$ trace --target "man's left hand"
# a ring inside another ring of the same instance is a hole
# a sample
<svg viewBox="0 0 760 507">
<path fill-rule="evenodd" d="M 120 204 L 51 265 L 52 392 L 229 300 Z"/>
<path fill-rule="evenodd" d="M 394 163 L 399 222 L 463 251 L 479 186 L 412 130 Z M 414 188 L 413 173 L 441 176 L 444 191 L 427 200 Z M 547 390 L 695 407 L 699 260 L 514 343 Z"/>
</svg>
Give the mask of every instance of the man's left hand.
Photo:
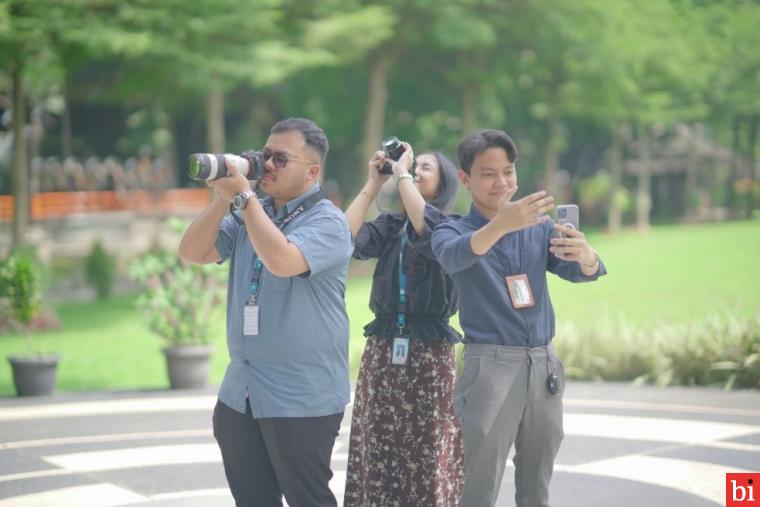
<svg viewBox="0 0 760 507">
<path fill-rule="evenodd" d="M 596 255 L 594 251 L 588 243 L 584 234 L 580 231 L 557 224 L 554 224 L 554 229 L 563 235 L 563 237 L 555 237 L 550 240 L 551 245 L 549 251 L 556 255 L 562 260 L 578 262 L 586 266 L 593 266 L 596 262 Z"/>
</svg>

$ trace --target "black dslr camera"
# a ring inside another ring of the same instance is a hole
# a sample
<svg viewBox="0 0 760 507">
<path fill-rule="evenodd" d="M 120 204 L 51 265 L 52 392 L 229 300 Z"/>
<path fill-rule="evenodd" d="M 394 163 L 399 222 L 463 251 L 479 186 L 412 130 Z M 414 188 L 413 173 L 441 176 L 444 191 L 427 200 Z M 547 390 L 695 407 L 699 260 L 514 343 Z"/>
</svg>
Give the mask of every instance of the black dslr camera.
<svg viewBox="0 0 760 507">
<path fill-rule="evenodd" d="M 383 140 L 381 144 L 381 150 L 385 153 L 387 157 L 394 161 L 398 161 L 402 155 L 406 150 L 401 141 L 397 137 L 393 136 Z M 391 163 L 386 162 L 380 170 L 380 173 L 390 175 L 392 172 Z M 412 175 L 416 166 L 416 162 L 413 160 L 409 171 Z"/>
<path fill-rule="evenodd" d="M 228 173 L 225 161 L 233 163 L 238 170 L 251 181 L 260 181 L 262 178 L 265 159 L 262 150 L 249 150 L 239 155 L 226 154 L 195 153 L 190 155 L 188 162 L 188 176 L 194 180 L 212 181 L 227 176 Z"/>
</svg>

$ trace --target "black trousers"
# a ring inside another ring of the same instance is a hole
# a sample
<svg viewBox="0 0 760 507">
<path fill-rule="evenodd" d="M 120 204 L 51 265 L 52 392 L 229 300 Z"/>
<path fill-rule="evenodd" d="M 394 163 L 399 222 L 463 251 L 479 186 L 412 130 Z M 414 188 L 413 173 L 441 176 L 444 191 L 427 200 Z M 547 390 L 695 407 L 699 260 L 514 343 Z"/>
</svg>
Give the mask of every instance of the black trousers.
<svg viewBox="0 0 760 507">
<path fill-rule="evenodd" d="M 321 417 L 253 419 L 250 404 L 246 401 L 246 414 L 241 414 L 218 401 L 213 414 L 214 435 L 221 450 L 226 477 L 237 507 L 281 507 L 283 494 L 290 507 L 337 507 L 337 502 L 328 484 L 333 475 L 330 465 L 332 451 L 344 413 Z"/>
</svg>

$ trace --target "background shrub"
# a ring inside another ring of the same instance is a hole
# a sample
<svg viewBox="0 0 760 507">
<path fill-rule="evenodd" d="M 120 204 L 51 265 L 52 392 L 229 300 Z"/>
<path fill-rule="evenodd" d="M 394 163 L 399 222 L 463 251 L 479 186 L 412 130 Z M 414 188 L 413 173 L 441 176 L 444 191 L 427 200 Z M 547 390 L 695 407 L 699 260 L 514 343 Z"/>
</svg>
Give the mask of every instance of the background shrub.
<svg viewBox="0 0 760 507">
<path fill-rule="evenodd" d="M 105 250 L 100 240 L 94 242 L 84 264 L 86 279 L 88 283 L 96 292 L 99 299 L 107 298 L 111 295 L 114 284 L 115 276 L 115 261 Z"/>
</svg>

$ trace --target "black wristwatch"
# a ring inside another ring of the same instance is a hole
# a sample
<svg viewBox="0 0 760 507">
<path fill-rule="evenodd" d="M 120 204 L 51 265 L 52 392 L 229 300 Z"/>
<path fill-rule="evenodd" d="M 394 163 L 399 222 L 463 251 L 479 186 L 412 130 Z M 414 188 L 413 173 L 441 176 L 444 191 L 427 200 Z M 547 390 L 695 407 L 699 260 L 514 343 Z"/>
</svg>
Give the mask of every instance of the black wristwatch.
<svg viewBox="0 0 760 507">
<path fill-rule="evenodd" d="M 232 211 L 237 211 L 241 210 L 245 208 L 249 199 L 250 199 L 255 195 L 254 192 L 249 190 L 236 193 L 233 198 L 231 205 Z"/>
</svg>

